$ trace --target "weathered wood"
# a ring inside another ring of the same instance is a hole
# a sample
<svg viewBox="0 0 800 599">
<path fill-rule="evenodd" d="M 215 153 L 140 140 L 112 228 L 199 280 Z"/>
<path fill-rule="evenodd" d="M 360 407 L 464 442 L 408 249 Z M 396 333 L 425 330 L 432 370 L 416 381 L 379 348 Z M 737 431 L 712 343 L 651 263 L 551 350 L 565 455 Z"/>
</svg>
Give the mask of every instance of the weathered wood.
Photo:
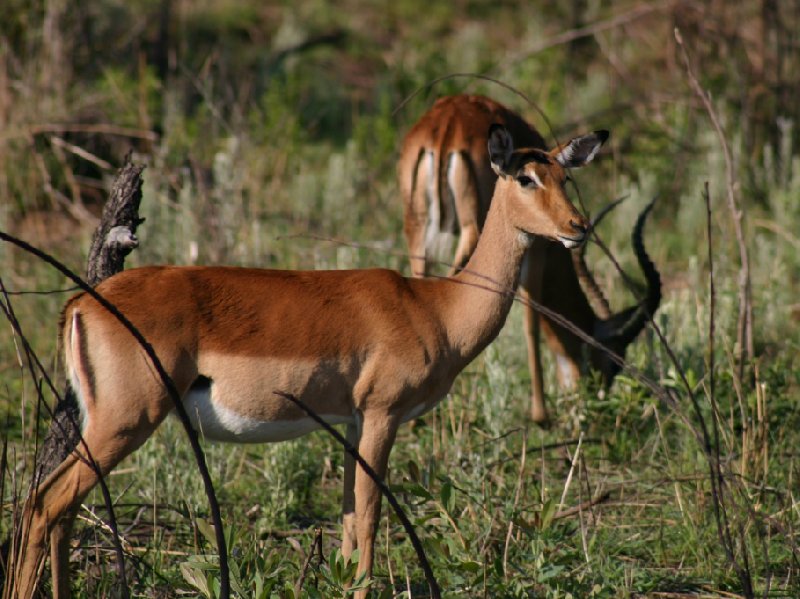
<svg viewBox="0 0 800 599">
<path fill-rule="evenodd" d="M 143 165 L 135 165 L 126 157 L 126 162 L 117 174 L 108 199 L 104 207 L 100 223 L 95 231 L 87 260 L 87 282 L 94 287 L 105 279 L 123 270 L 125 257 L 139 245 L 135 234 L 136 229 L 143 221 L 138 214 L 141 197 Z M 31 487 L 34 491 L 47 476 L 70 455 L 80 441 L 80 411 L 74 390 L 68 385 L 63 397 L 56 404 L 50 426 L 38 454 Z M 120 585 L 125 585 L 124 565 L 120 553 Z M 128 597 L 127 589 L 121 587 L 119 596 Z M 63 534 L 70 534 L 69 526 Z"/>
<path fill-rule="evenodd" d="M 125 257 L 139 245 L 135 235 L 136 229 L 143 221 L 138 214 L 141 197 L 141 176 L 144 166 L 132 164 L 127 157 L 126 162 L 117 174 L 102 215 L 101 221 L 94 235 L 87 261 L 87 279 L 93 287 L 105 279 L 123 270 Z M 68 386 L 64 395 L 56 404 L 50 426 L 37 457 L 31 488 L 34 494 L 38 486 L 76 447 L 80 439 L 80 412 L 74 391 Z M 9 580 L 7 570 L 12 538 L 8 537 L 0 546 L 0 588 Z M 120 561 L 121 585 L 125 584 L 124 567 Z M 127 590 L 120 589 L 121 596 L 127 596 Z M 24 540 L 17 538 L 14 542 L 19 543 Z M 9 590 L 4 587 L 4 597 Z"/>
<path fill-rule="evenodd" d="M 145 166 L 134 164 L 127 158 L 125 163 L 118 173 L 112 186 L 109 197 L 104 207 L 100 223 L 95 231 L 87 260 L 87 282 L 94 287 L 105 279 L 123 270 L 125 257 L 139 245 L 135 234 L 137 227 L 144 219 L 140 218 L 138 212 L 141 200 L 142 172 Z M 67 388 L 65 395 L 56 405 L 50 427 L 40 450 L 34 482 L 39 483 L 72 452 L 80 438 L 79 424 L 80 416 L 77 400 L 72 389 Z"/>
<path fill-rule="evenodd" d="M 118 173 L 111 190 L 110 196 L 104 207 L 101 221 L 94 234 L 87 261 L 87 282 L 94 287 L 105 279 L 123 270 L 125 257 L 139 245 L 135 234 L 138 226 L 143 222 L 138 213 L 142 195 L 141 191 L 142 183 L 141 174 L 145 166 L 132 164 L 128 159 Z"/>
</svg>

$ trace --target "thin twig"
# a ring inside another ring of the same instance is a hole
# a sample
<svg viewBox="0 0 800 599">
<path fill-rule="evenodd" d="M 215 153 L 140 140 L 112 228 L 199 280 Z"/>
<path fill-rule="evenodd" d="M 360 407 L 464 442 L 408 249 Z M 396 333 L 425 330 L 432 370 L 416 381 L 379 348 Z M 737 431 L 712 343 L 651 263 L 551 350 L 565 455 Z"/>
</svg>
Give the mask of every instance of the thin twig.
<svg viewBox="0 0 800 599">
<path fill-rule="evenodd" d="M 735 195 L 736 183 L 731 152 L 726 138 L 724 129 L 711 101 L 709 93 L 703 89 L 694 73 L 691 62 L 679 31 L 676 27 L 674 34 L 681 51 L 690 85 L 701 100 L 716 132 L 722 149 L 725 163 L 728 206 L 732 219 L 740 257 L 739 286 L 739 314 L 737 326 L 737 363 L 739 380 L 743 378 L 745 363 L 751 362 L 754 357 L 752 295 L 749 256 L 744 231 L 743 221 L 744 213 L 738 204 Z"/>
<path fill-rule="evenodd" d="M 295 596 L 299 597 L 312 560 L 316 550 L 318 547 L 321 554 L 322 538 L 322 528 L 318 526 L 315 530 L 315 536 L 308 554 L 302 569 L 300 577 L 295 586 Z"/>
<path fill-rule="evenodd" d="M 74 144 L 70 143 L 58 136 L 52 135 L 50 138 L 51 143 L 56 146 L 60 147 L 94 164 L 100 168 L 106 170 L 111 170 L 113 167 L 109 162 L 82 148 Z"/>
<path fill-rule="evenodd" d="M 490 71 L 500 65 L 507 66 L 521 62 L 546 50 L 575 41 L 582 38 L 595 36 L 601 32 L 617 28 L 656 12 L 666 12 L 672 9 L 675 5 L 688 2 L 686 0 L 674 0 L 670 2 L 657 1 L 649 4 L 637 5 L 632 9 L 585 26 L 568 30 L 546 39 L 514 56 L 495 64 Z"/>
<path fill-rule="evenodd" d="M 675 39 L 680 47 L 690 86 L 701 100 L 716 132 L 723 151 L 726 173 L 728 207 L 732 218 L 740 257 L 739 283 L 739 312 L 737 326 L 737 379 L 742 384 L 745 363 L 750 363 L 754 356 L 752 329 L 752 306 L 749 258 L 743 227 L 743 212 L 737 204 L 735 193 L 736 184 L 731 153 L 726 139 L 724 130 L 708 93 L 703 89 L 694 73 L 690 59 L 679 30 L 675 28 L 674 33 Z M 724 497 L 724 481 L 719 460 L 716 416 L 714 416 L 714 424 L 716 447 L 715 459 L 710 464 L 712 471 L 712 489 L 715 495 L 715 511 L 717 518 L 718 529 L 732 565 L 736 570 L 746 596 L 753 598 L 754 594 L 746 547 L 742 552 L 743 565 L 735 557 Z M 745 541 L 743 533 L 740 528 L 740 541 L 744 547 Z"/>
<path fill-rule="evenodd" d="M 610 498 L 610 491 L 605 491 L 596 497 L 585 501 L 575 506 L 562 510 L 556 512 L 552 519 L 553 520 L 568 518 L 585 510 L 605 502 Z"/>
<path fill-rule="evenodd" d="M 709 308 L 708 341 L 708 395 L 712 410 L 714 441 L 714 446 L 718 465 L 720 461 L 719 420 L 719 412 L 715 392 L 715 323 L 716 301 L 712 236 L 712 213 L 708 181 L 704 185 L 703 198 L 705 203 L 707 219 L 706 223 L 709 277 Z"/>
<path fill-rule="evenodd" d="M 33 125 L 19 131 L 11 130 L 4 133 L 0 138 L 10 138 L 28 135 L 33 135 L 60 132 L 58 133 L 75 133 L 106 134 L 124 137 L 145 139 L 153 142 L 158 140 L 159 134 L 153 131 L 124 127 L 111 124 L 97 123 L 75 123 L 71 124 L 67 123 L 46 123 Z"/>
<path fill-rule="evenodd" d="M 716 295 L 715 291 L 712 234 L 712 214 L 708 182 L 705 182 L 703 196 L 706 207 L 707 217 L 706 221 L 709 269 L 709 280 L 710 308 L 708 341 L 709 345 L 709 356 L 708 395 L 711 406 L 714 460 L 713 465 L 716 471 L 716 476 L 711 479 L 712 486 L 720 495 L 719 504 L 715 503 L 715 509 L 717 513 L 718 524 L 722 524 L 724 528 L 719 530 L 724 544 L 728 549 L 729 556 L 733 558 L 733 542 L 731 537 L 725 502 L 723 496 L 725 483 L 721 467 L 719 429 L 719 412 L 715 392 L 715 377 L 714 350 L 715 328 Z"/>
<path fill-rule="evenodd" d="M 570 467 L 558 507 L 558 512 L 562 509 L 570 486 L 574 471 L 580 452 L 582 444 L 583 432 L 581 432 L 575 452 L 571 458 L 570 463 Z"/>
</svg>

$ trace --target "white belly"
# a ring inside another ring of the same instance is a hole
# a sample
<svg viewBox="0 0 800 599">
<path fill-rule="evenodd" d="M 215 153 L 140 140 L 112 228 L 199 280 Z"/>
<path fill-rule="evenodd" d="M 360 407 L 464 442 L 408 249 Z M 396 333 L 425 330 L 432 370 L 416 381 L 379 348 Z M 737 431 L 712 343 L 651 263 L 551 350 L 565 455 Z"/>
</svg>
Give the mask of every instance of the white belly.
<svg viewBox="0 0 800 599">
<path fill-rule="evenodd" d="M 187 393 L 184 402 L 190 421 L 201 436 L 209 440 L 238 443 L 257 443 L 283 441 L 299 437 L 320 428 L 319 424 L 309 417 L 293 420 L 263 421 L 244 416 L 213 401 L 210 386 L 194 387 Z M 323 415 L 322 418 L 330 424 L 353 423 L 355 418 L 338 415 Z"/>
</svg>

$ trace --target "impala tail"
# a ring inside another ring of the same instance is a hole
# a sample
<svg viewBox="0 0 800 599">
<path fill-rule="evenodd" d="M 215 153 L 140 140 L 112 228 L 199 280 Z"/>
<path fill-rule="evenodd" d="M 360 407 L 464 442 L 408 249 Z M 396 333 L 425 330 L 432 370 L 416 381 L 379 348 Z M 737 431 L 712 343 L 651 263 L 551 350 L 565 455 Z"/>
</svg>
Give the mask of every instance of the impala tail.
<svg viewBox="0 0 800 599">
<path fill-rule="evenodd" d="M 655 197 L 640 213 L 635 224 L 631 237 L 633 248 L 647 284 L 647 294 L 641 302 L 607 318 L 597 321 L 594 328 L 594 337 L 623 358 L 627 347 L 639 334 L 658 309 L 661 301 L 661 276 L 645 250 L 642 234 L 645 222 L 655 202 Z M 612 361 L 604 352 L 593 361 L 601 372 L 606 386 L 609 386 L 622 367 Z"/>
</svg>

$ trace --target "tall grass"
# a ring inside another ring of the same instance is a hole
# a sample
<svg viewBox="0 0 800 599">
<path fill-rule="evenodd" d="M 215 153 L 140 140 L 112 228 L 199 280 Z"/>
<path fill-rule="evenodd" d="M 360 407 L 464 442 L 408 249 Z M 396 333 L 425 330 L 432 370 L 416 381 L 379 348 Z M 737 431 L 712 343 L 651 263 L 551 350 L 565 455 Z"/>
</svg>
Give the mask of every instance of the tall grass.
<svg viewBox="0 0 800 599">
<path fill-rule="evenodd" d="M 655 194 L 661 196 L 644 241 L 665 282 L 664 300 L 655 320 L 677 358 L 677 367 L 650 330 L 628 352 L 629 363 L 674 394 L 675 405 L 665 404 L 633 376 L 622 375 L 604 396 L 588 381 L 575 393 L 560 392 L 548 353 L 544 373 L 557 421 L 551 430 L 540 431 L 525 420 L 529 382 L 518 306 L 497 341 L 458 378 L 447 401 L 399 431 L 388 480 L 404 500 L 446 595 L 501 597 L 587 597 L 743 593 L 742 583 L 720 544 L 707 460 L 693 433 L 699 415 L 711 423 L 709 337 L 711 311 L 704 185 L 710 188 L 715 299 L 714 376 L 725 497 L 737 560 L 746 558 L 757 594 L 798 595 L 796 459 L 800 381 L 798 318 L 800 156 L 795 113 L 777 100 L 761 111 L 731 102 L 733 71 L 751 74 L 747 56 L 703 53 L 703 38 L 684 27 L 707 8 L 678 7 L 598 33 L 594 42 L 562 44 L 528 56 L 528 49 L 577 24 L 568 10 L 545 7 L 436 6 L 404 0 L 385 12 L 354 2 L 339 10 L 315 1 L 285 7 L 221 2 L 173 6 L 173 61 L 162 79 L 153 61 L 159 12 L 146 2 L 127 7 L 106 2 L 74 17 L 49 0 L 32 7 L 16 5 L 0 41 L 0 87 L 0 228 L 25 231 L 32 214 L 42 211 L 85 223 L 56 251 L 80 272 L 97 202 L 114 171 L 59 147 L 54 135 L 116 165 L 131 146 L 146 165 L 140 249 L 130 256 L 129 266 L 152 263 L 233 264 L 286 268 L 352 268 L 384 266 L 407 271 L 394 163 L 401 135 L 440 92 L 485 92 L 522 110 L 550 137 L 542 118 L 513 94 L 484 81 L 454 78 L 423 92 L 393 113 L 409 94 L 434 77 L 461 70 L 490 70 L 537 101 L 561 136 L 587 127 L 612 129 L 610 149 L 595 168 L 576 174 L 582 200 L 593 213 L 614 196 L 629 196 L 605 221 L 600 233 L 625 270 L 638 276 L 628 237 L 636 215 Z M 292 596 L 320 526 L 324 562 L 312 557 L 302 596 L 343 596 L 352 570 L 337 555 L 343 460 L 340 448 L 322 433 L 269 447 L 204 445 L 229 529 L 235 586 L 241 596 Z M 180 428 L 171 420 L 109 477 L 136 596 L 210 595 L 218 581 L 205 497 Z M 755 310 L 756 357 L 739 380 L 735 362 L 738 253 L 726 207 L 723 152 L 704 113 L 698 108 L 669 40 L 676 22 L 699 57 L 700 77 L 713 92 L 729 136 L 746 221 Z M 8 533 L 14 499 L 24 496 L 36 442 L 48 422 L 37 419 L 36 381 L 25 370 L 9 327 L 0 320 L 0 395 L 8 457 L 0 532 Z M 85 502 L 73 554 L 74 588 L 80 597 L 108 594 L 117 575 L 101 497 L 95 491 Z M 402 596 L 424 596 L 426 588 L 405 533 L 388 513 L 380 525 L 376 588 Z M 56 320 L 67 291 L 48 295 L 6 295 L 39 357 L 56 373 Z M 64 279 L 10 247 L 0 245 L 0 278 L 11 292 L 64 289 Z M 629 305 L 633 297 L 609 261 L 592 247 L 590 264 L 615 306 Z M 721 47 L 735 49 L 735 40 L 749 40 L 746 19 L 755 2 L 722 10 Z M 338 26 L 348 29 L 348 42 L 293 53 L 274 63 L 281 49 Z M 94 54 L 78 43 L 82 17 L 100 42 L 111 40 L 130 57 Z M 95 123 L 125 129 L 125 135 L 62 131 L 68 125 Z M 618 14 L 603 2 L 585 6 L 583 25 Z M 680 377 L 684 376 L 700 402 L 696 413 Z M 47 18 L 61 37 L 47 41 L 42 34 Z M 123 40 L 120 22 L 141 27 Z M 798 58 L 786 49 L 781 69 Z M 48 233 L 29 240 L 47 244 Z"/>
</svg>

